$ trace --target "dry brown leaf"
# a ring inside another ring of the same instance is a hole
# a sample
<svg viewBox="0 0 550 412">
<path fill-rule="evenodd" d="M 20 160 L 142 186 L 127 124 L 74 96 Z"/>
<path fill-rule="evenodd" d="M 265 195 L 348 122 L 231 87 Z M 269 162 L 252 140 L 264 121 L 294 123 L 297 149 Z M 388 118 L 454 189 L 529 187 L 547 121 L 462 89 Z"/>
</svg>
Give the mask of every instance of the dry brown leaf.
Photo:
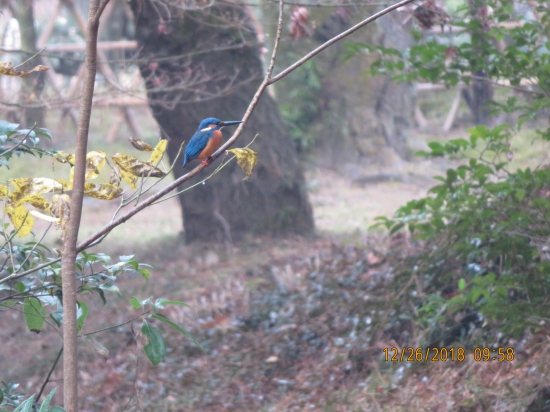
<svg viewBox="0 0 550 412">
<path fill-rule="evenodd" d="M 110 184 L 105 184 L 85 183 L 84 193 L 90 197 L 102 200 L 111 200 L 119 197 L 123 194 L 124 190 L 118 185 Z"/>
<path fill-rule="evenodd" d="M 59 195 L 55 193 L 52 198 L 50 210 L 53 216 L 59 219 L 58 226 L 62 229 L 62 234 L 61 238 L 64 239 L 70 216 L 70 198 L 68 195 L 64 194 Z"/>
<path fill-rule="evenodd" d="M 15 187 L 15 191 L 9 194 L 9 199 L 10 203 L 14 208 L 26 202 L 28 198 L 41 195 L 48 192 L 61 189 L 62 185 L 55 180 L 47 178 L 18 178 L 16 179 L 11 179 L 10 184 Z"/>
<path fill-rule="evenodd" d="M 54 159 L 59 162 L 62 163 L 68 163 L 72 165 L 74 165 L 75 155 L 69 153 L 59 152 L 54 155 Z"/>
<path fill-rule="evenodd" d="M 118 185 L 120 184 L 120 181 L 121 179 L 119 175 L 120 171 L 119 173 L 118 167 L 117 169 L 115 165 L 111 171 L 111 172 L 109 180 L 109 184 Z"/>
<path fill-rule="evenodd" d="M 50 202 L 46 199 L 42 197 L 38 196 L 31 196 L 27 198 L 26 197 L 26 202 L 29 203 L 36 208 L 43 211 L 49 211 L 50 207 Z"/>
<path fill-rule="evenodd" d="M 73 185 L 72 182 L 71 182 L 64 180 L 60 179 L 56 179 L 56 183 L 57 182 L 61 185 L 63 190 L 72 190 Z"/>
<path fill-rule="evenodd" d="M 161 160 L 167 147 L 168 141 L 169 140 L 163 139 L 159 141 L 150 157 L 149 162 L 150 164 L 155 165 Z"/>
<path fill-rule="evenodd" d="M 249 148 L 237 148 L 235 149 L 231 149 L 227 151 L 236 154 L 238 164 L 242 169 L 245 172 L 246 176 L 244 180 L 246 180 L 250 177 L 258 159 L 258 153 Z"/>
<path fill-rule="evenodd" d="M 27 77 L 30 73 L 35 72 L 41 72 L 49 70 L 49 68 L 45 66 L 41 65 L 37 65 L 37 66 L 30 70 L 20 70 L 13 66 L 12 62 L 0 62 L 0 74 L 10 76 L 14 76 L 23 78 Z"/>
<path fill-rule="evenodd" d="M 158 177 L 156 178 L 164 177 L 166 174 L 161 170 L 152 165 L 150 162 L 143 162 L 133 156 L 121 154 L 118 153 L 114 155 L 113 154 L 112 158 L 119 168 L 135 176 L 140 177 Z"/>
<path fill-rule="evenodd" d="M 136 185 L 138 178 L 138 177 L 122 169 L 119 169 L 119 173 L 122 180 L 129 184 L 132 189 L 135 190 L 137 189 Z"/>
<path fill-rule="evenodd" d="M 137 139 L 129 138 L 129 140 L 133 147 L 137 149 L 137 150 L 151 152 L 155 150 L 152 146 L 145 142 L 141 139 Z"/>
<path fill-rule="evenodd" d="M 97 178 L 99 175 L 106 162 L 105 156 L 106 156 L 105 152 L 99 151 L 90 151 L 86 156 L 86 165 L 85 180 L 89 180 Z M 72 182 L 74 178 L 74 166 L 71 170 L 70 181 Z"/>
</svg>

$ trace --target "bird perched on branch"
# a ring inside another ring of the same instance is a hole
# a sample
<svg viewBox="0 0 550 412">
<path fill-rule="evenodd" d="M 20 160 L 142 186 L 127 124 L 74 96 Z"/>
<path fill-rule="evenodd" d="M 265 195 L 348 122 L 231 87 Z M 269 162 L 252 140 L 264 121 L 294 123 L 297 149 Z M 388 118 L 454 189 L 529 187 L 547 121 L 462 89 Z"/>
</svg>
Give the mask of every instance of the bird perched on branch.
<svg viewBox="0 0 550 412">
<path fill-rule="evenodd" d="M 186 148 L 182 167 L 184 167 L 187 163 L 195 159 L 199 159 L 204 165 L 208 166 L 209 164 L 207 160 L 213 160 L 211 156 L 222 144 L 222 133 L 220 129 L 223 127 L 242 123 L 242 121 L 222 121 L 216 118 L 209 118 L 202 120 L 197 130 L 188 143 Z"/>
</svg>

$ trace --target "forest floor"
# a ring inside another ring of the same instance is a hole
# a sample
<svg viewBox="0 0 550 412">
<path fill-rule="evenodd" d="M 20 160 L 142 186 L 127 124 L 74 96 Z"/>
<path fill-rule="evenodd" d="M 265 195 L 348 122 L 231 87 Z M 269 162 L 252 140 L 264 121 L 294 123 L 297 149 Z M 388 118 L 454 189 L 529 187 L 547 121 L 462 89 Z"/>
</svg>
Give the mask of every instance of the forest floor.
<svg viewBox="0 0 550 412">
<path fill-rule="evenodd" d="M 192 307 L 169 306 L 163 313 L 187 329 L 206 349 L 205 354 L 184 336 L 159 324 L 167 341 L 167 358 L 156 367 L 152 367 L 141 350 L 144 340 L 133 338 L 140 328 L 140 319 L 80 341 L 80 411 L 288 411 L 419 411 L 450 412 L 513 411 L 540 412 L 550 410 L 550 388 L 544 383 L 550 370 L 550 347 L 546 333 L 524 336 L 507 344 L 515 348 L 515 359 L 503 362 L 475 362 L 472 348 L 465 348 L 464 359 L 442 361 L 386 360 L 404 343 L 415 349 L 421 346 L 425 326 L 394 315 L 393 306 L 408 299 L 410 281 L 405 279 L 401 290 L 388 290 L 387 285 L 418 250 L 405 235 L 390 238 L 379 232 L 367 230 L 377 215 L 389 216 L 408 200 L 424 196 L 433 182 L 429 176 L 445 173 L 446 162 L 399 163 L 391 172 L 405 177 L 400 181 L 366 183 L 359 178 L 353 181 L 330 170 L 310 168 L 307 177 L 318 233 L 315 237 L 278 239 L 256 238 L 235 245 L 204 244 L 182 245 L 179 207 L 174 199 L 147 210 L 115 230 L 110 238 L 96 248 L 113 256 L 135 254 L 138 261 L 153 265 L 151 280 L 126 275 L 116 283 L 123 291 L 123 298 L 112 297 L 104 307 L 97 296 L 89 296 L 90 315 L 82 332 L 126 322 L 139 314 L 127 302 L 133 296 L 143 299 L 151 296 L 185 301 Z M 18 380 L 22 392 L 37 393 L 60 348 L 61 337 L 50 327 L 37 336 L 26 330 L 20 312 L 12 311 L 0 318 L 3 337 L 0 353 L 0 380 Z M 81 237 L 87 236 L 111 218 L 115 203 L 86 201 Z M 526 164 L 544 155 L 542 148 L 529 146 L 528 137 L 517 161 Z M 61 364 L 56 367 L 45 392 L 61 385 Z M 97 350 L 102 344 L 110 351 L 106 357 Z M 61 390 L 54 399 L 60 403 Z M 422 295 L 420 286 L 413 292 Z"/>
</svg>

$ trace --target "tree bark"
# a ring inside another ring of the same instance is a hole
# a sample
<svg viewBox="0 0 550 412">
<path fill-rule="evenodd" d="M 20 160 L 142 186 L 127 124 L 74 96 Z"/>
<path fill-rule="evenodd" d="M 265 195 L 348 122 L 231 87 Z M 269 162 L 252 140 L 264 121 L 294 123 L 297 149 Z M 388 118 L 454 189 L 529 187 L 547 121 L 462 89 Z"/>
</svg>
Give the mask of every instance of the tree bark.
<svg viewBox="0 0 550 412">
<path fill-rule="evenodd" d="M 70 214 L 69 223 L 65 234 L 62 255 L 63 326 L 63 344 L 64 348 L 63 367 L 64 408 L 69 412 L 76 412 L 78 408 L 78 392 L 77 369 L 78 358 L 77 345 L 77 330 L 75 272 L 75 264 L 77 253 L 77 243 L 82 211 L 85 179 L 87 147 L 93 96 L 97 69 L 97 42 L 99 23 L 99 18 L 101 11 L 100 0 L 91 0 L 86 35 L 85 75 L 80 102 L 79 118 L 76 138 L 74 176 L 72 193 L 70 203 Z M 109 0 L 104 0 L 102 4 L 106 4 Z"/>
<path fill-rule="evenodd" d="M 216 117 L 225 120 L 240 120 L 263 77 L 256 31 L 244 6 L 220 2 L 201 10 L 181 10 L 160 6 L 147 0 L 132 0 L 131 4 L 136 24 L 136 34 L 140 49 L 140 69 L 147 86 L 150 105 L 164 137 L 169 139 L 168 154 L 173 161 L 182 143 L 188 142 L 203 118 Z M 244 174 L 234 161 L 205 184 L 183 193 L 179 198 L 182 208 L 186 241 L 241 239 L 246 233 L 275 235 L 288 233 L 309 234 L 314 228 L 312 212 L 304 187 L 304 177 L 295 151 L 281 120 L 276 103 L 269 95 L 264 94 L 239 140 L 239 147 L 247 145 L 258 134 L 257 138 L 251 148 L 259 153 L 259 160 L 251 178 L 244 181 Z M 185 172 L 180 166 L 182 159 L 180 155 L 174 172 L 177 178 Z"/>
<path fill-rule="evenodd" d="M 488 5 L 486 0 L 468 0 L 468 6 L 472 20 L 477 20 L 479 24 L 478 28 L 470 32 L 473 52 L 470 63 L 475 77 L 472 78 L 469 89 L 463 89 L 463 96 L 471 111 L 476 125 L 490 125 L 492 120 L 490 112 L 490 106 L 488 102 L 493 98 L 493 86 L 489 81 L 485 81 L 487 76 L 486 71 L 488 64 L 488 50 L 491 40 L 489 33 L 490 26 L 487 21 L 488 11 Z"/>
<path fill-rule="evenodd" d="M 37 35 L 34 23 L 34 11 L 33 6 L 34 0 L 19 0 L 17 3 L 17 19 L 20 27 L 21 43 L 21 49 L 33 53 L 36 51 Z M 24 105 L 32 104 L 37 102 L 45 86 L 46 73 L 40 72 L 35 75 L 22 79 L 21 102 Z M 41 127 L 45 127 L 44 118 L 44 108 L 24 108 L 24 115 L 25 127 L 31 127 L 35 123 Z M 35 66 L 43 63 L 39 55 L 24 65 L 21 69 L 29 69 Z M 32 54 L 25 54 L 23 61 L 32 56 Z"/>
<path fill-rule="evenodd" d="M 277 92 L 296 145 L 309 158 L 321 167 L 332 169 L 353 178 L 374 167 L 386 164 L 395 157 L 394 153 L 403 159 L 410 159 L 412 152 L 409 136 L 413 126 L 416 88 L 413 84 L 392 82 L 389 77 L 373 76 L 367 71 L 374 58 L 372 55 L 359 54 L 348 60 L 345 59 L 346 43 L 339 43 L 319 55 L 307 65 L 302 66 L 292 77 L 282 84 L 276 84 Z M 343 7 L 332 10 L 321 8 L 317 9 L 309 8 L 310 20 L 319 22 L 311 37 L 283 43 L 282 55 L 277 64 L 284 66 L 293 55 L 311 47 L 311 43 L 324 42 L 351 26 L 356 15 L 352 9 Z M 349 37 L 346 41 L 383 45 L 402 49 L 412 44 L 411 35 L 388 15 L 378 19 L 376 24 L 371 25 Z M 296 88 L 303 88 L 305 92 L 295 93 Z"/>
</svg>

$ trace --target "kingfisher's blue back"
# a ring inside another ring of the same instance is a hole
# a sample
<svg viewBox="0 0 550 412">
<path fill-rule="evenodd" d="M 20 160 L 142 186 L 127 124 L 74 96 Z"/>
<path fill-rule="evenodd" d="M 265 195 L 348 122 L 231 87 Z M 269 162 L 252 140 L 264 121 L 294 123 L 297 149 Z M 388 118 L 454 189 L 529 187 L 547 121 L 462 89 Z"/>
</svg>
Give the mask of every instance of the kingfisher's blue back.
<svg viewBox="0 0 550 412">
<path fill-rule="evenodd" d="M 205 160 L 211 156 L 222 144 L 222 134 L 220 130 L 223 127 L 227 125 L 232 125 L 241 123 L 241 121 L 221 121 L 217 118 L 210 117 L 201 121 L 199 126 L 187 145 L 184 156 L 183 167 L 189 162 L 199 157 L 207 166 L 208 164 Z"/>
</svg>

